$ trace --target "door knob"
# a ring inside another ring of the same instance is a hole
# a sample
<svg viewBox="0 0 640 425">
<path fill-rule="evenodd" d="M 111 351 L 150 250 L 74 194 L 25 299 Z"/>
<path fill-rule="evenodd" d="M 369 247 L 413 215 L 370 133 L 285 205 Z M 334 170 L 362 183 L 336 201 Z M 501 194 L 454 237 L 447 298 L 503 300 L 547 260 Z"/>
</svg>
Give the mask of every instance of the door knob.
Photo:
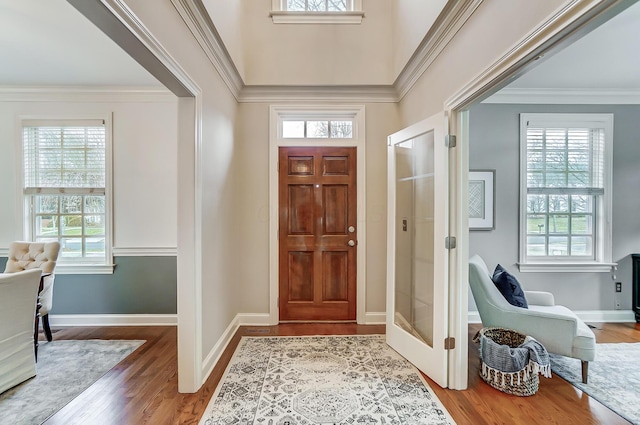
<svg viewBox="0 0 640 425">
<path fill-rule="evenodd" d="M 348 245 L 352 247 L 356 245 L 356 242 L 353 240 L 349 240 L 348 243 Z"/>
<path fill-rule="evenodd" d="M 355 231 L 355 227 L 353 226 L 349 226 L 348 228 L 348 232 L 350 233 L 354 233 Z"/>
</svg>

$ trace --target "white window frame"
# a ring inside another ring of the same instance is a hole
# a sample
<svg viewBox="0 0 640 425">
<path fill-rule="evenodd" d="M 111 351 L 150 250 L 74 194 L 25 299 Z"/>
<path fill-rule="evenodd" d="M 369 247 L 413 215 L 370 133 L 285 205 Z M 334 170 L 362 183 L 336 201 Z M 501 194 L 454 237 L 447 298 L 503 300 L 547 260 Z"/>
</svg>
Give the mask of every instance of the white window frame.
<svg viewBox="0 0 640 425">
<path fill-rule="evenodd" d="M 18 205 L 22 205 L 22 233 L 25 240 L 33 240 L 35 229 L 35 216 L 32 209 L 32 195 L 24 193 L 25 184 L 24 167 L 24 150 L 23 129 L 25 125 L 34 121 L 41 121 L 45 123 L 77 123 L 81 126 L 83 122 L 92 121 L 103 121 L 105 128 L 105 186 L 104 190 L 105 204 L 105 257 L 93 259 L 83 258 L 76 262 L 72 260 L 63 260 L 59 257 L 56 266 L 55 274 L 112 274 L 114 269 L 112 249 L 113 240 L 112 233 L 113 208 L 112 191 L 112 116 L 98 116 L 19 116 L 17 128 L 20 128 L 17 152 L 19 156 L 18 161 L 20 173 L 18 195 L 20 199 Z"/>
<path fill-rule="evenodd" d="M 272 0 L 272 6 L 270 15 L 274 23 L 279 24 L 360 24 L 364 15 L 362 8 L 362 0 L 347 0 L 347 11 L 322 12 L 304 11 L 288 11 L 286 8 L 286 0 Z"/>
<path fill-rule="evenodd" d="M 613 114 L 605 114 L 543 113 L 522 113 L 520 117 L 520 164 L 519 261 L 518 265 L 521 272 L 610 272 L 617 264 L 612 262 L 612 187 Z M 605 138 L 604 157 L 604 194 L 598 197 L 595 208 L 594 231 L 594 259 L 581 260 L 576 257 L 538 257 L 526 255 L 527 219 L 527 125 L 531 121 L 537 126 L 550 128 L 554 126 L 558 128 L 596 126 L 604 129 Z"/>
</svg>

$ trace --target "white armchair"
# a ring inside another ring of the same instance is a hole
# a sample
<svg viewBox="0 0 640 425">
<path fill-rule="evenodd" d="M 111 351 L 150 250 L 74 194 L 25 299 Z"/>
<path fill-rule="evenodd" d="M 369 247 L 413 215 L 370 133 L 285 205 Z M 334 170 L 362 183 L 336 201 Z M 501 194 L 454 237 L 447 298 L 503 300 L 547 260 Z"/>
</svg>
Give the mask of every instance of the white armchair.
<svg viewBox="0 0 640 425">
<path fill-rule="evenodd" d="M 19 241 L 10 243 L 8 259 L 5 268 L 5 273 L 11 273 L 33 269 L 37 269 L 44 273 L 51 273 L 43 279 L 43 288 L 39 295 L 39 301 L 41 305 L 39 314 L 42 319 L 42 325 L 46 338 L 50 343 L 52 340 L 52 333 L 50 327 L 48 316 L 53 304 L 53 289 L 55 277 L 54 272 L 60 248 L 59 242 L 21 242 Z"/>
<path fill-rule="evenodd" d="M 0 274 L 0 336 L 0 393 L 36 375 L 36 369 L 34 343 L 34 321 L 41 270 L 37 269 L 8 274 Z"/>
<path fill-rule="evenodd" d="M 596 337 L 589 327 L 570 310 L 562 305 L 555 305 L 553 294 L 547 292 L 525 291 L 525 296 L 529 305 L 528 309 L 514 306 L 509 303 L 495 286 L 486 265 L 480 256 L 475 255 L 469 261 L 469 283 L 484 327 L 500 327 L 515 330 L 536 339 L 551 353 L 576 358 L 582 360 L 582 379 L 586 384 L 588 373 L 588 362 L 595 360 L 596 348 Z"/>
</svg>

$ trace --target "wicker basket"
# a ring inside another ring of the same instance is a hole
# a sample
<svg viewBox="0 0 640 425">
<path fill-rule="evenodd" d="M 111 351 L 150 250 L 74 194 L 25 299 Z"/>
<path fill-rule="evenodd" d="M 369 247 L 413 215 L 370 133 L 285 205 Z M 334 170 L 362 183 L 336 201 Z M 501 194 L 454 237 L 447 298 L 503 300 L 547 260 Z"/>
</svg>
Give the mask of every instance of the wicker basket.
<svg viewBox="0 0 640 425">
<path fill-rule="evenodd" d="M 494 388 L 506 393 L 518 396 L 529 396 L 533 395 L 538 391 L 539 385 L 539 378 L 538 373 L 533 371 L 528 366 L 517 372 L 502 372 L 488 367 L 481 358 L 479 375 L 488 384 Z M 478 332 L 474 338 L 474 342 L 479 342 L 481 334 L 482 335 L 501 345 L 506 345 L 512 348 L 516 348 L 524 343 L 526 336 L 516 331 L 502 328 L 483 328 Z"/>
</svg>

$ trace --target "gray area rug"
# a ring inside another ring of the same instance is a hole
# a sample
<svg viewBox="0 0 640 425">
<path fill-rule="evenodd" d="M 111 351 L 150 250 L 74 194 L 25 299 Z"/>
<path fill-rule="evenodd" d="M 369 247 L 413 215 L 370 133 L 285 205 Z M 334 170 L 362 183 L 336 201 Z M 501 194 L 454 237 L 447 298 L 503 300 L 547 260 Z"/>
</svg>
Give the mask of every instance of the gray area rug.
<svg viewBox="0 0 640 425">
<path fill-rule="evenodd" d="M 455 423 L 415 367 L 388 346 L 383 335 L 357 336 L 257 337 L 243 337 L 201 420 L 199 425 L 246 424 L 275 425 L 345 424 L 412 425 L 450 425 Z"/>
<path fill-rule="evenodd" d="M 588 384 L 583 384 L 581 377 L 581 360 L 555 355 L 550 355 L 552 366 L 552 371 L 582 391 L 600 402 L 627 420 L 635 424 L 640 424 L 640 368 L 638 364 L 640 357 L 640 343 L 613 343 L 609 344 L 597 344 L 596 360 L 589 364 Z"/>
<path fill-rule="evenodd" d="M 55 340 L 51 343 L 41 342 L 38 351 L 37 376 L 0 394 L 0 424 L 25 425 L 39 425 L 68 403 L 146 341 L 138 340 Z"/>
</svg>

